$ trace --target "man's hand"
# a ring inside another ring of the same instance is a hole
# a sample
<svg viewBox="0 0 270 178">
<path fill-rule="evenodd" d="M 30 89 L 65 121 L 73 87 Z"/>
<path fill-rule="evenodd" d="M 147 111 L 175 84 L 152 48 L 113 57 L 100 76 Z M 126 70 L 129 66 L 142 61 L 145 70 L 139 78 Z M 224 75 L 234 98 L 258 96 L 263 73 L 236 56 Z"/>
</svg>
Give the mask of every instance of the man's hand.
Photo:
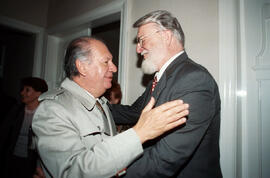
<svg viewBox="0 0 270 178">
<path fill-rule="evenodd" d="M 146 106 L 143 110 L 141 115 L 137 123 L 133 128 L 138 135 L 141 141 L 141 143 L 143 143 L 148 140 L 155 138 L 161 135 L 167 131 L 172 129 L 186 122 L 186 118 L 185 118 L 189 113 L 188 109 L 189 105 L 188 104 L 184 104 L 182 100 L 176 100 L 165 103 L 153 109 L 152 109 L 155 103 L 155 99 L 152 97 L 148 104 Z"/>
</svg>

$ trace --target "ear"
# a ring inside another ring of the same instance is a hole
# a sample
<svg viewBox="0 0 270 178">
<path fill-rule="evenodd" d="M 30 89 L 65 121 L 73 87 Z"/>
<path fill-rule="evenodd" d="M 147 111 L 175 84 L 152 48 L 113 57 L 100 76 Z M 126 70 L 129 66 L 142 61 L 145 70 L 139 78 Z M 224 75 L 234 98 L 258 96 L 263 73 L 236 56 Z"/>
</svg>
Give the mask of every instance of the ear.
<svg viewBox="0 0 270 178">
<path fill-rule="evenodd" d="M 163 31 L 163 33 L 165 41 L 166 44 L 169 45 L 171 44 L 173 35 L 171 31 L 170 30 L 167 30 Z"/>
<path fill-rule="evenodd" d="M 35 91 L 34 96 L 36 97 L 37 101 L 39 97 L 42 93 L 39 91 Z"/>
<path fill-rule="evenodd" d="M 116 98 L 115 101 L 116 104 L 120 104 L 120 99 L 118 98 Z"/>
<path fill-rule="evenodd" d="M 86 74 L 86 70 L 85 65 L 82 61 L 81 62 L 78 58 L 75 62 L 76 67 L 79 73 L 83 76 L 87 75 Z"/>
</svg>

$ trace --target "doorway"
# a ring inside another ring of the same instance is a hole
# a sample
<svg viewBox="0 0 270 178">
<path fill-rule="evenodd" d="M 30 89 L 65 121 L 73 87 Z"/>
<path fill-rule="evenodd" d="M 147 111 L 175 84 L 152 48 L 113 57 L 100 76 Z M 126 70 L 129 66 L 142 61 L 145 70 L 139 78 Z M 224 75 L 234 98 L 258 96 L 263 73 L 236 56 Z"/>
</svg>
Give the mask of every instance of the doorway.
<svg viewBox="0 0 270 178">
<path fill-rule="evenodd" d="M 34 60 L 35 46 L 36 35 L 33 33 L 27 32 L 6 26 L 0 24 L 0 69 L 1 85 L 1 89 L 5 94 L 14 98 L 19 99 L 20 81 L 22 78 L 32 76 Z"/>
<path fill-rule="evenodd" d="M 93 28 L 92 31 L 92 36 L 96 37 L 104 41 L 111 53 L 113 57 L 113 62 L 116 66 L 118 70 L 119 63 L 119 49 L 120 31 L 120 21 L 115 21 L 117 22 L 114 22 L 97 27 Z M 113 75 L 113 80 L 117 82 L 118 80 L 118 71 Z"/>
</svg>

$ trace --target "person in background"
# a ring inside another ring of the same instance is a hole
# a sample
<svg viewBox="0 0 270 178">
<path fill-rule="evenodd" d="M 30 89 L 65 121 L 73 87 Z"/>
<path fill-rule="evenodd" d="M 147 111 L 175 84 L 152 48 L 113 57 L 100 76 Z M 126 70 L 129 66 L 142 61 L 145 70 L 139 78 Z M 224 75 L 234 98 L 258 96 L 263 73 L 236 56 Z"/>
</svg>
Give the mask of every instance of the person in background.
<svg viewBox="0 0 270 178">
<path fill-rule="evenodd" d="M 106 98 L 101 96 L 110 88 L 113 74 L 117 70 L 112 61 L 112 56 L 105 44 L 99 40 L 92 37 L 81 37 L 72 41 L 69 45 L 66 52 L 64 66 L 67 78 L 62 83 L 60 88 L 53 90 L 42 95 L 39 99 L 41 102 L 34 116 L 32 127 L 35 134 L 35 139 L 42 162 L 42 167 L 46 177 L 72 178 L 87 177 L 103 178 L 124 174 L 122 170 L 143 153 L 142 144 L 143 143 L 158 136 L 163 133 L 184 123 L 187 119 L 181 118 L 188 114 L 188 105 L 178 100 L 172 101 L 153 109 L 154 99 L 152 99 L 142 112 L 138 121 L 134 127 L 117 135 L 114 122 L 107 104 L 108 102 Z"/>
<path fill-rule="evenodd" d="M 17 103 L 10 109 L 1 125 L 0 133 L 1 165 L 1 177 L 8 178 L 27 178 L 32 177 L 36 168 L 37 164 L 37 159 L 38 157 L 32 143 L 32 133 L 31 129 L 32 119 L 35 112 L 39 104 L 38 97 L 49 89 L 46 83 L 43 79 L 35 77 L 28 77 L 22 79 L 21 84 L 21 89 L 20 93 L 21 97 L 21 103 Z"/>
<path fill-rule="evenodd" d="M 220 99 L 218 87 L 214 79 L 208 71 L 202 66 L 196 63 L 190 59 L 184 49 L 184 45 L 185 39 L 183 31 L 176 17 L 167 11 L 163 10 L 158 10 L 147 14 L 135 22 L 134 27 L 138 28 L 136 52 L 144 57 L 142 65 L 143 72 L 147 74 L 155 74 L 153 81 L 149 83 L 144 93 L 136 100 L 132 106 L 112 105 L 112 112 L 116 123 L 129 123 L 136 122 L 142 110 L 153 96 L 156 100 L 155 108 L 166 102 L 177 99 L 181 99 L 190 104 L 190 112 L 186 124 L 176 128 L 166 134 L 162 135 L 148 143 L 144 144 L 144 154 L 139 157 L 134 163 L 129 166 L 126 172 L 125 178 L 147 178 L 151 177 L 155 178 L 166 177 L 191 178 L 218 178 L 222 177 L 220 166 L 219 135 L 220 133 Z"/>
<path fill-rule="evenodd" d="M 112 87 L 107 90 L 104 95 L 109 101 L 110 104 L 120 104 L 121 102 L 122 97 L 122 93 L 121 89 L 120 84 L 115 81 L 112 81 Z"/>
<path fill-rule="evenodd" d="M 115 81 L 112 81 L 112 87 L 105 92 L 104 96 L 108 99 L 110 104 L 119 104 L 121 103 L 122 95 L 120 84 Z M 118 134 L 119 133 L 120 133 L 132 127 L 134 125 L 122 124 L 117 124 L 116 126 Z"/>
</svg>

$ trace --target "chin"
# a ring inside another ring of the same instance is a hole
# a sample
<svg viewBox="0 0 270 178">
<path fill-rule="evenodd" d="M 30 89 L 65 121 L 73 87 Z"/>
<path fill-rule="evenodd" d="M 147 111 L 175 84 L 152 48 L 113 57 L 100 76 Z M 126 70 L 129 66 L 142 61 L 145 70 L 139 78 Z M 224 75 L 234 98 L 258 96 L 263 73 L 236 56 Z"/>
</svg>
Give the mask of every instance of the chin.
<svg viewBox="0 0 270 178">
<path fill-rule="evenodd" d="M 141 67 L 142 67 L 142 70 L 144 74 L 152 74 L 156 72 L 157 70 L 157 68 L 155 64 L 150 60 L 144 60 Z"/>
<path fill-rule="evenodd" d="M 105 84 L 105 88 L 108 89 L 112 87 L 111 81 L 110 83 Z"/>
</svg>

